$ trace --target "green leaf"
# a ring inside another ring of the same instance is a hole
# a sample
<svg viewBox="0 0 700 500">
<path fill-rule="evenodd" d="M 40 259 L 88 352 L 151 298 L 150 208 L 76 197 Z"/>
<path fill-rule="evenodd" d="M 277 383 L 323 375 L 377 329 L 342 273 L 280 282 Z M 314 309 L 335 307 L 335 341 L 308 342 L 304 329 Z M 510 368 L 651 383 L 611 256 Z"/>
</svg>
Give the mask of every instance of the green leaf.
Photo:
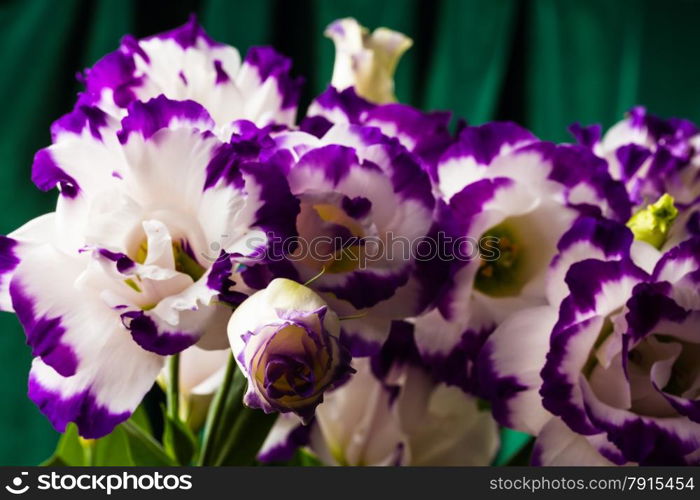
<svg viewBox="0 0 700 500">
<path fill-rule="evenodd" d="M 268 415 L 259 410 L 253 410 L 244 406 L 242 402 L 247 383 L 245 376 L 237 368 L 235 362 L 231 357 L 224 380 L 210 407 L 210 413 L 204 432 L 204 442 L 199 462 L 202 465 L 255 465 L 255 458 L 277 417 L 273 414 Z"/>
<path fill-rule="evenodd" d="M 251 465 L 255 463 L 257 454 L 277 418 L 277 414 L 265 414 L 263 411 L 242 407 L 228 434 L 224 436 L 219 446 L 212 465 L 222 466 L 245 465 Z"/>
<path fill-rule="evenodd" d="M 163 437 L 163 443 L 166 451 L 179 465 L 186 465 L 190 464 L 196 455 L 198 444 L 197 438 L 185 424 L 177 418 L 165 415 L 165 427 Z"/>
<path fill-rule="evenodd" d="M 501 438 L 501 447 L 498 454 L 492 464 L 498 466 L 507 465 L 511 465 L 511 462 L 517 458 L 521 461 L 525 455 L 529 456 L 531 449 L 530 445 L 535 441 L 531 435 L 508 428 L 502 428 L 500 436 Z"/>
<path fill-rule="evenodd" d="M 39 465 L 48 467 L 59 466 L 82 466 L 87 465 L 86 460 L 85 452 L 78 433 L 77 426 L 71 422 L 66 428 L 66 430 L 59 440 L 56 449 L 51 457 Z"/>
<path fill-rule="evenodd" d="M 40 465 L 45 466 L 97 466 L 170 465 L 174 464 L 157 441 L 151 435 L 151 427 L 147 413 L 143 407 L 139 406 L 128 421 L 116 427 L 108 436 L 95 440 L 80 439 L 76 424 L 70 423 L 59 440 L 57 447 L 53 455 Z"/>
<path fill-rule="evenodd" d="M 99 466 L 129 466 L 136 465 L 131 455 L 129 443 L 126 431 L 123 428 L 123 424 L 114 429 L 112 433 L 96 441 L 92 451 L 93 456 L 92 465 Z"/>
<path fill-rule="evenodd" d="M 138 465 L 132 457 L 128 434 L 124 429 L 123 424 L 116 427 L 113 432 L 106 436 L 95 441 L 91 451 L 92 465 L 99 466 L 129 466 Z M 138 406 L 128 421 L 145 432 L 148 436 L 152 434 L 151 427 L 146 410 L 143 406 Z"/>
<path fill-rule="evenodd" d="M 300 449 L 297 453 L 300 457 L 300 465 L 303 466 L 324 466 L 324 465 L 317 456 L 309 451 L 304 449 Z"/>
<path fill-rule="evenodd" d="M 145 432 L 150 435 L 153 435 L 152 427 L 149 418 L 148 413 L 142 403 L 135 411 L 132 415 L 129 420 L 133 422 L 137 426 L 141 428 Z"/>
<path fill-rule="evenodd" d="M 519 452 L 510 459 L 506 465 L 509 466 L 527 466 L 531 465 L 531 458 L 534 447 L 535 441 L 532 437 L 520 450 Z"/>
<path fill-rule="evenodd" d="M 143 466 L 169 466 L 176 465 L 175 461 L 166 453 L 161 444 L 132 421 L 127 421 L 119 427 L 125 431 L 129 449 L 134 465 Z"/>
</svg>

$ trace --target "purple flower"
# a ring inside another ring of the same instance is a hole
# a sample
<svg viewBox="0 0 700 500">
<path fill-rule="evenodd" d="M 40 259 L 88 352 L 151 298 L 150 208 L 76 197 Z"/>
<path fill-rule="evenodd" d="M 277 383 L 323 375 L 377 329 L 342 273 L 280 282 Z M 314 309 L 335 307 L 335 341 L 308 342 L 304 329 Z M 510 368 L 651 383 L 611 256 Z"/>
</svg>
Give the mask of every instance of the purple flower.
<svg viewBox="0 0 700 500">
<path fill-rule="evenodd" d="M 266 412 L 293 412 L 308 422 L 313 417 L 316 407 L 322 401 L 327 390 L 345 381 L 353 371 L 350 365 L 350 355 L 339 343 L 340 324 L 337 316 L 319 296 L 308 288 L 286 279 L 274 279 L 265 289 L 254 293 L 236 309 L 228 324 L 228 334 L 233 352 L 239 367 L 248 380 L 248 388 L 243 401 L 249 406 L 262 409 Z"/>
</svg>

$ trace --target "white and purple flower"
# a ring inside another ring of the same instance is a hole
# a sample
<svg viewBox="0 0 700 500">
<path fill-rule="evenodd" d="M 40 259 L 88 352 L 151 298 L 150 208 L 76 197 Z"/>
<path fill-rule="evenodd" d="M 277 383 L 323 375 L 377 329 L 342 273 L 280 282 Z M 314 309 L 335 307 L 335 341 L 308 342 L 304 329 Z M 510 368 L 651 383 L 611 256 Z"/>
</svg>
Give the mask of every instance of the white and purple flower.
<svg viewBox="0 0 700 500">
<path fill-rule="evenodd" d="M 347 383 L 327 394 L 323 403 L 317 408 L 315 420 L 306 428 L 292 419 L 280 419 L 264 446 L 259 458 L 267 462 L 288 460 L 299 446 L 306 446 L 326 465 L 379 466 L 405 465 L 420 466 L 446 466 L 489 465 L 493 459 L 499 445 L 498 428 L 488 411 L 480 409 L 477 400 L 455 387 L 450 387 L 435 380 L 430 371 L 421 361 L 413 340 L 412 326 L 404 322 L 394 322 L 389 339 L 380 351 L 371 358 L 358 358 L 352 361 L 357 372 Z"/>
<path fill-rule="evenodd" d="M 249 406 L 262 409 L 266 412 L 294 413 L 308 422 L 313 417 L 315 409 L 323 400 L 326 391 L 344 382 L 354 370 L 350 366 L 350 353 L 339 343 L 340 327 L 339 319 L 322 298 L 310 289 L 288 279 L 276 278 L 264 289 L 253 294 L 235 310 L 228 325 L 228 336 L 237 364 L 248 381 L 248 388 L 243 401 Z"/>
<path fill-rule="evenodd" d="M 350 124 L 377 127 L 388 137 L 397 138 L 401 144 L 420 159 L 424 168 L 430 175 L 432 180 L 437 178 L 436 166 L 440 157 L 454 140 L 448 128 L 451 118 L 451 112 L 437 111 L 426 113 L 403 103 L 393 103 L 378 105 L 359 97 L 353 87 L 340 91 L 333 87 L 329 87 L 311 103 L 305 118 L 301 123 L 300 128 L 321 138 L 334 124 Z"/>
<path fill-rule="evenodd" d="M 39 217 L 3 239 L 2 305 L 15 312 L 24 327 L 34 358 L 28 394 L 60 432 L 68 422 L 76 422 L 83 437 L 101 437 L 130 415 L 156 379 L 166 357 L 197 343 L 212 349 L 226 347 L 225 326 L 233 307 L 245 297 L 233 289 L 231 276 L 236 259 L 256 258 L 261 249 L 248 244 L 276 231 L 293 235 L 298 203 L 291 195 L 282 172 L 272 163 L 259 162 L 254 148 L 240 148 L 240 142 L 264 142 L 264 133 L 250 135 L 251 123 L 240 122 L 230 143 L 221 142 L 209 130 L 213 122 L 204 108 L 191 101 L 171 101 L 162 96 L 144 103 L 137 101 L 130 104 L 119 129 L 113 118 L 96 108 L 81 107 L 73 113 L 72 129 L 60 128 L 53 145 L 36 153 L 31 177 L 41 190 L 60 189 L 56 212 Z M 248 156 L 236 153 L 242 149 L 249 152 Z"/>
<path fill-rule="evenodd" d="M 481 345 L 490 332 L 516 310 L 546 303 L 546 279 L 550 262 L 556 253 L 558 240 L 581 213 L 604 214 L 623 220 L 629 219 L 630 207 L 624 187 L 609 176 L 605 162 L 581 146 L 556 145 L 539 141 L 528 131 L 512 123 L 494 123 L 462 129 L 458 140 L 443 155 L 437 167 L 437 186 L 441 196 L 437 216 L 439 229 L 455 242 L 449 271 L 434 299 L 434 309 L 416 319 L 418 345 L 422 353 L 444 380 L 470 390 L 470 373 Z"/>
<path fill-rule="evenodd" d="M 503 424 L 538 435 L 532 463 L 547 465 L 623 464 L 662 465 L 695 463 L 700 443 L 700 427 L 697 413 L 700 382 L 696 361 L 700 344 L 700 299 L 698 283 L 700 266 L 700 240 L 691 238 L 661 255 L 649 245 L 646 252 L 635 249 L 631 232 L 619 224 L 583 219 L 560 242 L 560 260 L 574 261 L 566 273 L 567 294 L 559 307 L 553 304 L 523 310 L 514 314 L 493 333 L 483 350 L 479 374 L 481 382 L 494 405 L 494 416 Z M 592 249 L 591 258 L 573 258 L 584 246 Z"/>
<path fill-rule="evenodd" d="M 236 120 L 248 120 L 261 127 L 274 124 L 289 126 L 294 125 L 301 80 L 290 75 L 291 61 L 269 47 L 252 47 L 243 62 L 237 49 L 215 41 L 209 37 L 193 16 L 186 24 L 175 29 L 139 40 L 131 36 L 124 37 L 118 50 L 103 57 L 91 68 L 86 70 L 82 78 L 87 89 L 80 95 L 78 105 L 95 106 L 114 118 L 122 118 L 130 104 L 137 101 L 144 102 L 162 95 L 173 100 L 193 100 L 205 108 L 214 121 L 209 125 L 226 139 L 227 125 Z M 70 126 L 70 120 L 58 121 L 58 127 Z"/>
<path fill-rule="evenodd" d="M 601 138 L 601 126 L 582 127 L 576 123 L 569 129 L 581 144 L 589 148 L 609 163 L 610 171 L 614 178 L 624 182 L 632 200 L 637 206 L 642 207 L 656 200 L 664 194 L 669 194 L 681 205 L 697 203 L 700 192 L 700 157 L 697 152 L 700 141 L 700 130 L 691 121 L 675 118 L 664 119 L 648 113 L 642 106 L 630 109 L 625 119 L 615 125 Z"/>
<path fill-rule="evenodd" d="M 297 219 L 298 245 L 289 252 L 277 252 L 288 256 L 270 267 L 274 275 L 288 277 L 302 283 L 311 281 L 309 286 L 321 295 L 338 315 L 348 319 L 343 324 L 343 339 L 356 355 L 367 355 L 378 349 L 387 337 L 391 321 L 418 314 L 426 303 L 421 282 L 417 275 L 416 247 L 433 225 L 434 200 L 428 175 L 421 167 L 419 159 L 403 147 L 396 139 L 388 138 L 378 128 L 347 124 L 336 124 L 320 138 L 302 131 L 281 132 L 275 137 L 281 151 L 275 159 L 286 158 L 286 171 L 291 191 L 301 203 L 301 211 Z M 247 285 L 262 289 L 267 278 L 257 266 L 242 273 Z"/>
</svg>

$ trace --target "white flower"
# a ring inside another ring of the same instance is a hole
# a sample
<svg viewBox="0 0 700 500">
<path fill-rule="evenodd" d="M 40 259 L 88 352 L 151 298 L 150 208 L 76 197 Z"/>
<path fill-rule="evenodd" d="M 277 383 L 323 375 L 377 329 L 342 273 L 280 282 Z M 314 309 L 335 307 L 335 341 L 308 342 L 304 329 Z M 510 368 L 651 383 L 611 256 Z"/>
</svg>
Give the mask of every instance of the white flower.
<svg viewBox="0 0 700 500">
<path fill-rule="evenodd" d="M 395 102 L 394 87 L 394 73 L 401 55 L 412 46 L 412 40 L 401 33 L 380 27 L 370 34 L 368 30 L 360 25 L 355 19 L 347 18 L 333 22 L 324 33 L 335 42 L 336 55 L 331 85 L 340 90 L 354 86 L 358 95 L 376 103 Z"/>
<path fill-rule="evenodd" d="M 359 358 L 353 362 L 357 372 L 347 384 L 327 395 L 326 400 L 316 410 L 316 432 L 312 432 L 310 447 L 328 465 L 389 465 L 446 466 L 488 465 L 498 449 L 498 428 L 488 411 L 479 411 L 476 399 L 465 394 L 458 388 L 434 383 L 428 372 L 417 367 L 407 366 L 394 369 L 383 383 L 373 375 L 368 358 Z"/>
</svg>

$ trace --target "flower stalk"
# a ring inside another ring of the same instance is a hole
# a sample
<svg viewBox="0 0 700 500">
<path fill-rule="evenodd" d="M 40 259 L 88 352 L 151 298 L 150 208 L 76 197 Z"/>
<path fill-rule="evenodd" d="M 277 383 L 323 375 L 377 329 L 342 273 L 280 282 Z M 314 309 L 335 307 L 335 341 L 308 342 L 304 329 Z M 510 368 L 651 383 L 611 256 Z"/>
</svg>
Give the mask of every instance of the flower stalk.
<svg viewBox="0 0 700 500">
<path fill-rule="evenodd" d="M 170 418 L 174 420 L 179 420 L 179 405 L 180 401 L 179 386 L 179 373 L 180 357 L 179 353 L 173 355 L 168 358 L 168 380 L 166 397 L 167 409 L 167 413 Z"/>
<path fill-rule="evenodd" d="M 226 396 L 232 385 L 236 368 L 236 364 L 232 354 L 230 355 L 226 366 L 224 377 L 218 390 L 215 395 L 209 410 L 203 433 L 201 451 L 196 465 L 202 466 L 206 464 L 212 452 L 214 430 L 218 428 L 222 417 L 225 404 Z"/>
</svg>

